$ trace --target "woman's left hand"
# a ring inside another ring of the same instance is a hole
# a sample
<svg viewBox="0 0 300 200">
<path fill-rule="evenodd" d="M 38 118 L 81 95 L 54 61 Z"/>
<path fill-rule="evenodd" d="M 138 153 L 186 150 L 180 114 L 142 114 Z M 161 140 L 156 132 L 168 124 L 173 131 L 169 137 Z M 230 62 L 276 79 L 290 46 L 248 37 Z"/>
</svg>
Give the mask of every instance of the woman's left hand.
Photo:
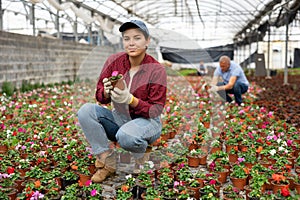
<svg viewBox="0 0 300 200">
<path fill-rule="evenodd" d="M 126 83 L 125 86 L 124 90 L 122 90 L 116 87 L 112 90 L 111 91 L 111 97 L 112 101 L 116 102 L 117 103 L 123 103 L 130 104 L 130 103 L 132 100 L 133 95 L 129 92 L 129 88 L 128 90 Z"/>
</svg>

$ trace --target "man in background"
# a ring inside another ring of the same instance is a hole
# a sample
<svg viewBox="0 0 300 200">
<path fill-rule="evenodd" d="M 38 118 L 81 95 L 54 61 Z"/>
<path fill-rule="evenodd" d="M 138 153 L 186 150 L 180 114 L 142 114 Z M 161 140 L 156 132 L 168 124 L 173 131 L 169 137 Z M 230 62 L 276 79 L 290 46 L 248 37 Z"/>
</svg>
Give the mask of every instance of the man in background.
<svg viewBox="0 0 300 200">
<path fill-rule="evenodd" d="M 198 71 L 197 69 L 197 73 L 199 76 L 203 76 L 208 74 L 208 70 L 206 66 L 205 66 L 203 61 L 201 59 L 199 66 Z"/>
<path fill-rule="evenodd" d="M 248 89 L 249 85 L 249 83 L 245 75 L 243 70 L 239 65 L 232 61 L 229 60 L 231 59 L 227 56 L 222 56 L 219 60 L 219 66 L 215 69 L 211 85 L 210 92 L 216 92 L 223 98 L 228 102 L 230 103 L 233 101 L 229 94 L 233 94 L 235 99 L 235 102 L 239 105 L 243 102 L 242 99 L 242 94 L 246 93 Z M 223 81 L 219 82 L 218 81 L 219 77 L 221 77 Z"/>
</svg>

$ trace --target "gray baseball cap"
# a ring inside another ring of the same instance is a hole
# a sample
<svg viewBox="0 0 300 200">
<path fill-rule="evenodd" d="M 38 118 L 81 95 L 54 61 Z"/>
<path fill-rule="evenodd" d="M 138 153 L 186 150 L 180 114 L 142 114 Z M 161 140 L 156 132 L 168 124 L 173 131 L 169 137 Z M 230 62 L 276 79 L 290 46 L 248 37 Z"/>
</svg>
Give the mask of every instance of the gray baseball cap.
<svg viewBox="0 0 300 200">
<path fill-rule="evenodd" d="M 144 34 L 147 39 L 149 35 L 149 31 L 147 27 L 144 22 L 143 22 L 139 20 L 131 20 L 130 22 L 126 22 L 121 25 L 119 29 L 120 32 L 123 32 L 130 28 L 140 28 L 141 30 Z"/>
</svg>

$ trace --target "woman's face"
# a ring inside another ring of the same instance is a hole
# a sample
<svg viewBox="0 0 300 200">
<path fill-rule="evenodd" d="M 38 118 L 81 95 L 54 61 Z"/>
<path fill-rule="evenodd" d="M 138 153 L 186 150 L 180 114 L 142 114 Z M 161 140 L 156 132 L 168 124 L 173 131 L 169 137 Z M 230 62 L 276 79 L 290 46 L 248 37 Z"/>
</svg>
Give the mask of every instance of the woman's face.
<svg viewBox="0 0 300 200">
<path fill-rule="evenodd" d="M 132 28 L 125 31 L 124 30 L 123 37 L 123 44 L 126 52 L 129 56 L 134 57 L 138 56 L 144 53 L 145 53 L 146 50 L 148 45 L 149 45 L 150 40 L 149 38 L 146 40 L 144 35 L 143 34 L 139 29 L 135 28 Z"/>
</svg>

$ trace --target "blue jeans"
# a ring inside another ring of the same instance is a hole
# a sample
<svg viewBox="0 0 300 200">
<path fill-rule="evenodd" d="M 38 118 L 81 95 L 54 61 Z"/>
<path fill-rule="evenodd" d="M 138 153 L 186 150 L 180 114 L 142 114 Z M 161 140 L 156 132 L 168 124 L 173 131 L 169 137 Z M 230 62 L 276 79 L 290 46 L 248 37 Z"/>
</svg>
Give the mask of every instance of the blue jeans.
<svg viewBox="0 0 300 200">
<path fill-rule="evenodd" d="M 234 94 L 234 97 L 237 104 L 240 105 L 242 102 L 242 94 L 246 93 L 248 89 L 248 86 L 244 84 L 238 83 L 236 82 L 233 87 L 232 89 L 224 91 L 218 91 L 219 95 L 228 102 L 230 103 L 232 100 L 232 98 L 227 94 Z M 223 82 L 219 82 L 218 81 L 217 86 L 220 86 L 227 85 Z"/>
<path fill-rule="evenodd" d="M 118 142 L 122 148 L 133 153 L 134 153 L 134 157 L 138 158 L 142 156 L 145 152 L 148 145 L 152 143 L 160 137 L 162 128 L 162 124 L 159 117 L 147 119 L 145 118 L 141 118 L 131 119 L 131 118 L 121 114 L 114 109 L 112 111 L 104 107 L 97 105 L 99 104 L 85 103 L 79 110 L 77 114 L 80 125 L 86 137 L 92 148 L 93 154 L 99 154 L 109 149 L 109 140 Z"/>
</svg>

